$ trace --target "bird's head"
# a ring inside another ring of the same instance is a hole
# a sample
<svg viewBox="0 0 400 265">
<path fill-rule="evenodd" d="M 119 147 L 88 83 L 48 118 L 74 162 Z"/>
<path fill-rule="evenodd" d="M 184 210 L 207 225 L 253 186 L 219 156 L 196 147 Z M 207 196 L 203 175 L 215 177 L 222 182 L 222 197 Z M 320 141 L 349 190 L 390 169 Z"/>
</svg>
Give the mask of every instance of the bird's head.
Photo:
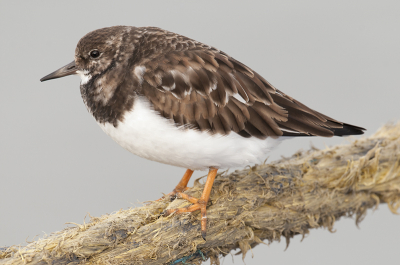
<svg viewBox="0 0 400 265">
<path fill-rule="evenodd" d="M 103 28 L 91 32 L 82 37 L 78 43 L 75 52 L 74 61 L 46 76 L 39 80 L 44 81 L 58 78 L 70 75 L 78 74 L 82 79 L 81 84 L 85 84 L 94 77 L 98 78 L 97 82 L 106 83 L 110 83 L 112 78 L 121 73 L 126 65 L 129 61 L 129 58 L 133 56 L 133 52 L 135 48 L 134 34 L 130 34 L 134 28 L 125 26 L 115 26 L 113 27 Z M 116 80 L 121 80 L 121 78 L 113 78 Z M 109 80 L 103 80 L 105 76 Z M 110 72 L 106 75 L 102 75 L 107 72 Z"/>
</svg>

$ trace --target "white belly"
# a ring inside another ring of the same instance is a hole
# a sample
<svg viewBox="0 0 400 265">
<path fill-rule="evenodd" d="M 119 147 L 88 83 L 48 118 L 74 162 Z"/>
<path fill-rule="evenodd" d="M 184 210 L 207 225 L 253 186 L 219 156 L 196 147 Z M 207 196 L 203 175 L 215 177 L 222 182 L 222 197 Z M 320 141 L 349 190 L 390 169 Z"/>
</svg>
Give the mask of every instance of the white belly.
<svg viewBox="0 0 400 265">
<path fill-rule="evenodd" d="M 282 136 L 279 140 L 269 138 L 262 140 L 255 138 L 244 138 L 233 132 L 226 136 L 216 135 L 212 135 L 207 132 L 202 132 L 195 130 L 179 128 L 174 125 L 172 121 L 160 116 L 156 111 L 152 110 L 148 101 L 144 97 L 139 97 L 135 99 L 133 110 L 124 115 L 124 122 L 119 123 L 116 129 L 111 123 L 99 124 L 103 131 L 124 148 L 136 155 L 151 160 L 167 164 L 194 170 L 205 170 L 210 167 L 221 168 L 237 167 L 262 162 L 266 154 L 282 140 Z"/>
</svg>

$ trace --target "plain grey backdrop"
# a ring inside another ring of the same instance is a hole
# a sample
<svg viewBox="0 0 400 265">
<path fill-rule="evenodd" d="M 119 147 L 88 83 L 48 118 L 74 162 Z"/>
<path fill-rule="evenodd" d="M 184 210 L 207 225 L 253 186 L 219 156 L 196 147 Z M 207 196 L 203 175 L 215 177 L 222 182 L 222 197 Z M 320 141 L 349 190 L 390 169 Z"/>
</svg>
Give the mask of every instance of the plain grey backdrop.
<svg viewBox="0 0 400 265">
<path fill-rule="evenodd" d="M 348 1 L 231 1 L 165 1 L 0 1 L 0 118 L 0 247 L 19 244 L 64 228 L 66 222 L 82 223 L 86 213 L 96 216 L 131 207 L 140 206 L 143 201 L 157 199 L 176 185 L 185 170 L 145 160 L 131 154 L 120 147 L 101 131 L 82 103 L 79 90 L 80 79 L 76 76 L 40 83 L 39 79 L 73 60 L 75 45 L 84 34 L 98 28 L 115 25 L 156 26 L 173 31 L 219 48 L 254 69 L 279 89 L 309 106 L 338 120 L 367 128 L 369 136 L 386 122 L 400 120 L 400 1 Z M 326 230 L 313 230 L 302 243 L 299 236 L 292 240 L 290 247 L 284 252 L 285 242 L 258 246 L 246 258 L 246 264 L 398 264 L 400 245 L 400 217 L 392 214 L 384 204 L 376 212 L 370 211 L 358 229 L 353 219 L 341 219 L 335 225 L 337 232 L 332 234 Z M 290 155 L 301 148 L 307 149 L 311 143 L 318 148 L 347 142 L 344 138 L 302 138 L 285 142 L 269 156 L 271 160 Z M 222 264 L 232 264 L 232 258 L 228 255 Z M 242 264 L 241 256 L 234 256 L 235 264 Z M 195 178 L 202 176 L 205 172 L 196 172 Z"/>
</svg>

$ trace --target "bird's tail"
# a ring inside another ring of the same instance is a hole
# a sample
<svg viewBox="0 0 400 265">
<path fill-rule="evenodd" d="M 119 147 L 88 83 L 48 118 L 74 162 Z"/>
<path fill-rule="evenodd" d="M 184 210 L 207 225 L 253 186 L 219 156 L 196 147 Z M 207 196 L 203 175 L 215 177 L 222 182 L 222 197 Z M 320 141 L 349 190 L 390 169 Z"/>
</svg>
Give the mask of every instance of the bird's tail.
<svg viewBox="0 0 400 265">
<path fill-rule="evenodd" d="M 356 126 L 344 123 L 343 124 L 343 128 L 332 128 L 330 129 L 334 134 L 336 136 L 357 135 L 365 134 L 364 133 L 365 129 L 361 127 Z"/>
</svg>

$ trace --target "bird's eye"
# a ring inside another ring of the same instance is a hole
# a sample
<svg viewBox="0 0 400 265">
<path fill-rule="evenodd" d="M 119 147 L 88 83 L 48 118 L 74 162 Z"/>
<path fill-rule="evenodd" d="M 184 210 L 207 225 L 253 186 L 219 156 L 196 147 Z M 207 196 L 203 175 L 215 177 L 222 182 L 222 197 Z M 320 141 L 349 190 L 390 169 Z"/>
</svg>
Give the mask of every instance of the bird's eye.
<svg viewBox="0 0 400 265">
<path fill-rule="evenodd" d="M 89 54 L 91 58 L 98 58 L 100 56 L 100 52 L 97 50 L 92 50 Z"/>
</svg>

